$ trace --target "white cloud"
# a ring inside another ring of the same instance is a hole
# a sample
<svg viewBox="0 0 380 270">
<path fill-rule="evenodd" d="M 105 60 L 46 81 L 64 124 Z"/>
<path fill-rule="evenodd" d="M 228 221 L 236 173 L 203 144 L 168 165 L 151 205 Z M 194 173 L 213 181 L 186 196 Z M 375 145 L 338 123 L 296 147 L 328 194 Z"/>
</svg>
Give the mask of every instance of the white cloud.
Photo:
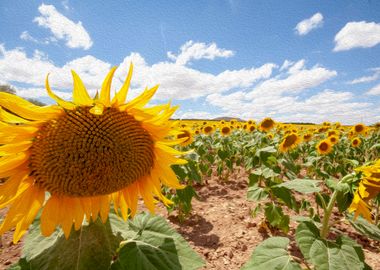
<svg viewBox="0 0 380 270">
<path fill-rule="evenodd" d="M 37 22 L 39 26 L 41 26 L 50 30 L 56 39 L 62 40 L 66 40 L 66 45 L 71 48 L 82 48 L 86 50 L 90 48 L 93 43 L 88 33 L 80 21 L 76 23 L 72 21 L 57 11 L 53 5 L 49 5 L 41 4 L 38 9 L 41 15 L 41 16 L 34 18 L 34 22 Z"/>
<path fill-rule="evenodd" d="M 179 65 L 185 65 L 192 60 L 196 60 L 203 59 L 213 60 L 217 57 L 227 58 L 233 56 L 234 52 L 230 50 L 222 49 L 218 48 L 216 44 L 214 43 L 209 44 L 196 42 L 196 44 L 191 40 L 182 45 L 180 49 L 181 51 L 177 56 L 171 52 L 167 53 L 168 58 L 174 61 Z"/>
<path fill-rule="evenodd" d="M 225 95 L 217 94 L 209 95 L 206 100 L 212 105 L 217 107 L 224 111 L 223 115 L 231 116 L 233 117 L 238 116 L 244 119 L 254 119 L 259 120 L 269 116 L 280 122 L 305 122 L 320 123 L 324 121 L 339 121 L 346 124 L 351 124 L 363 121 L 369 123 L 376 122 L 379 114 L 380 110 L 370 103 L 364 102 L 357 102 L 354 94 L 350 92 L 343 92 L 331 90 L 325 90 L 303 100 L 296 96 L 277 95 L 277 96 L 268 95 L 260 96 L 248 101 L 243 98 L 243 94 L 233 95 Z"/>
<path fill-rule="evenodd" d="M 336 35 L 334 41 L 335 39 L 335 44 L 334 51 L 340 51 L 349 50 L 355 48 L 367 48 L 375 46 L 380 43 L 380 23 L 361 21 L 359 22 L 350 22 L 345 25 Z"/>
<path fill-rule="evenodd" d="M 295 121 L 310 122 L 337 121 L 350 124 L 364 120 L 368 123 L 379 121 L 380 109 L 374 102 L 359 102 L 357 97 L 352 92 L 328 90 L 312 94 L 309 98 L 304 98 L 312 93 L 325 82 L 337 76 L 337 72 L 318 65 L 307 67 L 304 59 L 293 61 L 284 62 L 282 71 L 275 63 L 268 63 L 258 67 L 252 67 L 235 70 L 228 70 L 215 74 L 203 72 L 189 67 L 166 61 L 150 64 L 138 53 L 132 53 L 124 58 L 115 74 L 112 89 L 118 90 L 127 75 L 130 62 L 134 62 L 134 71 L 129 99 L 142 91 L 146 86 L 151 87 L 159 82 L 160 86 L 155 98 L 166 101 L 170 99 L 185 100 L 205 97 L 205 111 L 179 111 L 175 116 L 179 118 L 214 118 L 218 116 L 228 116 L 246 119 L 251 118 L 259 120 L 269 115 L 279 121 Z M 112 65 L 90 55 L 74 59 L 61 66 L 54 64 L 44 52 L 36 50 L 32 55 L 28 55 L 20 48 L 7 50 L 4 46 L 0 44 L 0 69 L 1 79 L 4 83 L 13 84 L 22 84 L 24 88 L 18 88 L 17 93 L 22 96 L 35 98 L 46 97 L 44 82 L 47 73 L 50 73 L 50 82 L 53 89 L 58 95 L 66 99 L 71 98 L 72 80 L 70 70 L 75 69 L 92 95 L 101 87 L 102 82 Z M 380 95 L 380 84 L 370 90 L 368 94 Z M 377 72 L 378 68 L 372 71 Z M 217 115 L 213 112 L 218 111 Z"/>
<path fill-rule="evenodd" d="M 293 61 L 285 60 L 281 66 L 280 69 L 280 71 L 286 70 L 295 63 Z"/>
<path fill-rule="evenodd" d="M 296 25 L 295 29 L 297 34 L 300 35 L 305 35 L 309 33 L 312 30 L 322 26 L 323 24 L 323 15 L 320 13 L 316 13 L 311 17 L 307 19 L 303 20 Z"/>
<path fill-rule="evenodd" d="M 374 74 L 370 76 L 364 76 L 353 80 L 348 82 L 348 84 L 352 84 L 365 83 L 378 80 L 380 77 L 380 68 L 371 69 L 374 71 Z"/>
<path fill-rule="evenodd" d="M 297 66 L 289 76 L 284 79 L 272 78 L 264 81 L 247 94 L 247 99 L 258 97 L 264 95 L 278 95 L 283 93 L 290 94 L 295 94 L 307 89 L 317 86 L 330 79 L 336 76 L 337 72 L 333 70 L 329 70 L 323 67 L 315 66 L 310 69 L 298 69 L 302 66 L 303 68 L 303 62 L 299 61 Z"/>
<path fill-rule="evenodd" d="M 369 90 L 368 91 L 366 94 L 371 95 L 380 95 L 380 84 L 378 84 Z"/>
<path fill-rule="evenodd" d="M 67 63 L 61 67 L 56 66 L 47 56 L 45 53 L 35 50 L 32 57 L 27 56 L 23 49 L 17 48 L 7 51 L 4 45 L 0 44 L 0 74 L 2 74 L 2 79 L 8 83 L 17 82 L 27 84 L 29 84 L 34 87 L 38 87 L 44 86 L 45 79 L 47 74 L 51 74 L 49 78 L 52 86 L 61 89 L 71 89 L 72 87 L 71 69 L 75 70 L 81 77 L 89 89 L 99 88 L 104 78 L 111 66 L 110 64 L 102 61 L 92 56 L 85 56 L 74 60 Z"/>
<path fill-rule="evenodd" d="M 201 72 L 195 69 L 169 62 L 161 62 L 152 65 L 148 65 L 140 54 L 136 53 L 132 53 L 126 57 L 120 65 L 115 75 L 112 89 L 119 89 L 126 76 L 131 60 L 134 64 L 134 74 L 132 80 L 132 87 L 141 89 L 147 86 L 152 86 L 159 83 L 160 89 L 155 98 L 164 100 L 173 99 L 188 99 L 201 97 L 212 93 L 228 91 L 232 89 L 250 87 L 260 80 L 265 79 L 270 77 L 273 69 L 277 67 L 275 64 L 269 63 L 262 65 L 261 67 L 236 70 L 227 70 L 216 75 L 209 73 Z M 32 57 L 27 56 L 25 52 L 19 48 L 8 50 L 5 49 L 4 45 L 0 45 L 0 74 L 2 74 L 2 79 L 10 83 L 17 82 L 28 84 L 34 87 L 40 87 L 44 85 L 45 78 L 47 73 L 51 74 L 49 78 L 52 86 L 59 89 L 71 89 L 72 85 L 72 80 L 70 70 L 75 70 L 81 77 L 88 89 L 93 91 L 100 88 L 101 84 L 111 65 L 90 55 L 75 59 L 60 67 L 55 65 L 41 52 L 35 52 Z"/>
<path fill-rule="evenodd" d="M 49 97 L 45 88 L 25 88 L 15 87 L 16 91 L 16 94 L 22 97 L 27 98 L 31 98 L 38 99 L 44 97 Z M 55 90 L 54 93 L 60 97 L 67 100 L 71 99 L 72 95 L 71 93 L 60 91 Z"/>
<path fill-rule="evenodd" d="M 198 98 L 213 93 L 228 91 L 232 89 L 249 87 L 260 80 L 265 79 L 270 77 L 273 69 L 277 67 L 276 64 L 268 63 L 256 68 L 254 67 L 246 69 L 234 70 L 227 70 L 216 75 L 209 73 L 203 72 L 184 66 L 169 62 L 160 62 L 152 65 L 148 65 L 140 54 L 136 53 L 132 53 L 124 59 L 115 75 L 120 81 L 124 79 L 127 73 L 130 61 L 132 61 L 135 67 L 132 82 L 135 86 L 140 87 L 151 86 L 160 83 L 160 90 L 156 93 L 156 98 L 165 100 L 170 99 L 177 99 L 181 100 Z"/>
<path fill-rule="evenodd" d="M 174 116 L 174 118 L 183 119 L 212 119 L 218 117 L 217 115 L 202 111 L 190 111 L 192 110 L 184 112 L 177 111 Z"/>
</svg>

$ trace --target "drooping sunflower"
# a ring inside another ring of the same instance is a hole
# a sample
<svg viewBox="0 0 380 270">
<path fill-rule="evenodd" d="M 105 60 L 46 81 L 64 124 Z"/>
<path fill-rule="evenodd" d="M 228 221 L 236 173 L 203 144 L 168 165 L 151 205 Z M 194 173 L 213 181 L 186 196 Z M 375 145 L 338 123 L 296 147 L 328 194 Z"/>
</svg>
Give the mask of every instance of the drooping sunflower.
<svg viewBox="0 0 380 270">
<path fill-rule="evenodd" d="M 361 139 L 358 137 L 354 137 L 351 141 L 351 145 L 352 147 L 356 147 L 360 146 L 361 142 Z"/>
<path fill-rule="evenodd" d="M 311 133 L 305 133 L 303 136 L 303 140 L 304 142 L 308 142 L 311 141 L 312 137 L 313 139 L 313 134 Z"/>
<path fill-rule="evenodd" d="M 359 215 L 361 215 L 366 219 L 372 223 L 371 213 L 371 209 L 369 201 L 377 196 L 380 192 L 380 159 L 371 165 L 360 167 L 354 170 L 363 173 L 361 181 L 354 195 L 354 197 L 349 209 L 350 212 L 355 212 L 354 219 Z"/>
<path fill-rule="evenodd" d="M 299 144 L 300 140 L 300 138 L 297 133 L 293 133 L 286 135 L 281 143 L 279 147 L 279 149 L 281 152 L 285 152 L 289 151 L 289 150 L 294 148 Z"/>
<path fill-rule="evenodd" d="M 177 139 L 183 139 L 185 140 L 180 143 L 181 146 L 186 146 L 192 143 L 193 142 L 193 138 L 192 133 L 189 129 L 180 129 L 178 134 L 176 135 Z"/>
<path fill-rule="evenodd" d="M 324 155 L 330 153 L 332 150 L 332 146 L 331 142 L 327 139 L 321 141 L 317 144 L 316 148 L 318 153 L 322 155 Z"/>
<path fill-rule="evenodd" d="M 122 88 L 110 99 L 111 81 L 116 68 L 112 68 L 104 80 L 99 94 L 91 98 L 79 76 L 72 70 L 74 85 L 72 102 L 63 100 L 53 93 L 46 77 L 46 88 L 49 95 L 58 105 L 39 107 L 17 96 L 6 93 L 0 93 L 0 107 L 7 109 L 1 111 L 0 132 L 0 177 L 8 179 L 0 188 L 0 209 L 9 205 L 9 210 L 0 228 L 0 235 L 14 227 L 13 241 L 17 242 L 26 231 L 38 213 L 42 208 L 40 228 L 43 235 L 48 236 L 54 232 L 57 226 L 61 226 L 66 237 L 69 236 L 72 226 L 78 231 L 85 217 L 87 221 L 94 220 L 99 216 L 103 222 L 107 220 L 111 201 L 116 211 L 124 219 L 136 213 L 138 197 L 142 197 L 148 209 L 153 212 L 156 197 L 167 204 L 171 202 L 161 194 L 161 183 L 172 188 L 182 188 L 171 168 L 171 164 L 183 164 L 187 161 L 177 158 L 181 153 L 170 147 L 182 141 L 170 139 L 173 135 L 169 119 L 176 109 L 169 104 L 145 107 L 156 91 L 158 86 L 146 90 L 139 96 L 129 102 L 125 102 L 133 70 L 132 64 Z"/>
<path fill-rule="evenodd" d="M 275 125 L 275 121 L 271 118 L 268 117 L 268 118 L 263 119 L 260 124 L 259 126 L 260 130 L 267 132 L 268 131 L 272 129 Z"/>
</svg>

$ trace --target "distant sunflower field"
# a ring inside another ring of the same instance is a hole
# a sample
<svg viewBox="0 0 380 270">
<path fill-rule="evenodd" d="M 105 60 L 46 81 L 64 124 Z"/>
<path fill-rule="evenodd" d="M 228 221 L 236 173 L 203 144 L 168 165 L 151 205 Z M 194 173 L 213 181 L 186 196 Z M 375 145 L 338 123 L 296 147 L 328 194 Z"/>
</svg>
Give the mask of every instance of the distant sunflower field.
<svg viewBox="0 0 380 270">
<path fill-rule="evenodd" d="M 327 122 L 317 125 L 304 125 L 279 123 L 270 118 L 266 118 L 259 122 L 252 120 L 245 121 L 229 120 L 182 120 L 174 122 L 174 128 L 182 132 L 176 138 L 188 138 L 178 147 L 182 151 L 195 150 L 189 157 L 189 164 L 173 167 L 180 179 L 188 184 L 187 193 L 177 193 L 172 197 L 177 203 L 173 207 L 178 209 L 184 220 L 191 210 L 191 197 L 197 195 L 191 187 L 196 182 L 206 186 L 202 179 L 215 173 L 220 181 L 228 181 L 230 175 L 236 170 L 244 170 L 248 175 L 249 186 L 246 199 L 257 203 L 251 214 L 254 216 L 263 211 L 265 217 L 260 226 L 270 230 L 278 230 L 287 235 L 291 219 L 295 219 L 298 223 L 295 235 L 297 245 L 305 258 L 304 262 L 295 261 L 287 252 L 288 238 L 276 236 L 268 238 L 253 251 L 251 258 L 241 269 L 372 269 L 365 263 L 364 254 L 360 246 L 348 236 L 334 228 L 332 214 L 334 207 L 346 217 L 345 221 L 357 231 L 365 236 L 376 240 L 380 240 L 380 124 L 368 126 L 362 123 L 350 126 Z M 329 236 L 331 232 L 338 233 L 334 240 Z M 297 214 L 291 217 L 290 212 Z"/>
</svg>

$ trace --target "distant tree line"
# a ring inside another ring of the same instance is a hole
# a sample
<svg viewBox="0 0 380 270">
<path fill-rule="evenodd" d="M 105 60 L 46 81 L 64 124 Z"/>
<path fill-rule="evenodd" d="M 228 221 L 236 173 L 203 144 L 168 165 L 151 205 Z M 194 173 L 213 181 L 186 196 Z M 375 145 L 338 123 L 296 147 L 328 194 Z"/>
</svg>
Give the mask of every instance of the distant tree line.
<svg viewBox="0 0 380 270">
<path fill-rule="evenodd" d="M 4 92 L 16 95 L 16 91 L 12 86 L 8 85 L 0 85 L 0 92 Z M 46 104 L 35 99 L 31 98 L 27 98 L 25 99 L 32 103 L 38 106 L 45 106 Z"/>
</svg>

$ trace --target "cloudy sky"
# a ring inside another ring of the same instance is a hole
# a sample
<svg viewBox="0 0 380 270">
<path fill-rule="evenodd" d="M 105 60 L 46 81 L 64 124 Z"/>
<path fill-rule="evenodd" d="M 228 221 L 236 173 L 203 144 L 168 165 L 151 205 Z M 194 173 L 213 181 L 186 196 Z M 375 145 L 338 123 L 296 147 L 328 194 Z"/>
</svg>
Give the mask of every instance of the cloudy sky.
<svg viewBox="0 0 380 270">
<path fill-rule="evenodd" d="M 153 103 L 170 101 L 181 106 L 175 116 L 179 118 L 212 118 L 220 116 L 260 119 L 269 116 L 278 121 L 306 122 L 339 121 L 348 124 L 363 122 L 370 124 L 380 120 L 380 1 L 367 0 L 357 1 L 339 0 L 333 1 L 279 0 L 245 1 L 241 0 L 163 1 L 29 1 L 15 0 L 0 2 L 0 84 L 9 84 L 15 87 L 19 95 L 38 99 L 46 103 L 52 103 L 44 88 L 44 80 L 48 72 L 51 84 L 56 93 L 66 99 L 70 99 L 72 87 L 71 68 L 78 73 L 91 93 L 100 88 L 103 79 L 112 66 L 118 66 L 112 89 L 118 90 L 126 76 L 130 62 L 135 66 L 132 82 L 131 98 L 148 86 L 161 85 Z"/>
</svg>

